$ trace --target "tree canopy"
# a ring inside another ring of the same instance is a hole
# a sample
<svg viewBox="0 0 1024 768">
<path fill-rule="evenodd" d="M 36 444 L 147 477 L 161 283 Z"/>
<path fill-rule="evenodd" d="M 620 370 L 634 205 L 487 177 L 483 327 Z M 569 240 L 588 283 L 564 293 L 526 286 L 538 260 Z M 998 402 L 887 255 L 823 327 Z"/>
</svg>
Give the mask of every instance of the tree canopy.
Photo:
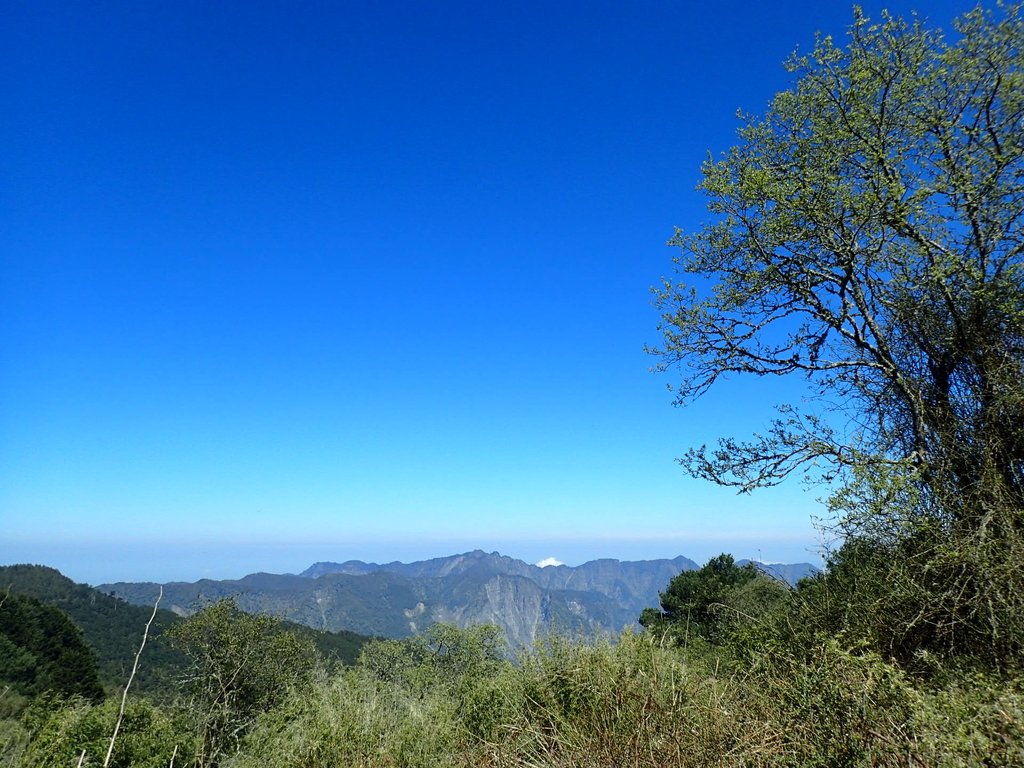
<svg viewBox="0 0 1024 768">
<path fill-rule="evenodd" d="M 191 694 L 193 707 L 200 721 L 195 764 L 204 768 L 218 765 L 224 757 L 236 750 L 241 739 L 260 713 L 279 704 L 292 686 L 309 680 L 321 659 L 311 638 L 289 631 L 280 620 L 268 616 L 248 614 L 239 609 L 233 600 L 226 599 L 210 605 L 168 631 L 169 638 L 192 660 L 193 668 L 185 687 Z"/>
<path fill-rule="evenodd" d="M 46 692 L 67 696 L 77 695 L 95 701 L 102 698 L 103 692 L 98 675 L 96 656 L 85 640 L 81 631 L 64 612 L 55 607 L 46 605 L 32 597 L 8 593 L 0 595 L 0 686 L 11 686 L 15 691 L 27 695 L 34 695 Z"/>
<path fill-rule="evenodd" d="M 681 572 L 670 581 L 666 589 L 660 596 L 661 611 L 651 608 L 645 609 L 639 620 L 645 629 L 666 633 L 685 643 L 692 637 L 699 637 L 712 642 L 723 641 L 732 630 L 750 621 L 757 621 L 762 614 L 782 601 L 786 594 L 786 588 L 763 573 L 752 563 L 737 565 L 731 555 L 724 553 L 711 559 L 700 569 Z"/>
<path fill-rule="evenodd" d="M 874 24 L 857 11 L 845 48 L 825 36 L 809 55 L 795 55 L 787 62 L 796 86 L 777 95 L 762 118 L 747 118 L 737 147 L 703 167 L 703 183 L 714 220 L 696 233 L 675 233 L 677 276 L 664 282 L 656 297 L 662 314 L 659 367 L 680 369 L 677 403 L 692 402 L 725 376 L 805 376 L 809 406 L 784 405 L 767 431 L 746 441 L 725 437 L 716 449 L 692 448 L 684 461 L 693 474 L 746 491 L 778 482 L 798 470 L 816 469 L 840 484 L 832 502 L 847 536 L 867 537 L 882 547 L 912 547 L 909 553 L 935 602 L 910 619 L 933 628 L 946 644 L 965 629 L 994 641 L 1022 610 L 1010 572 L 995 565 L 1024 562 L 1024 78 L 1020 67 L 1024 29 L 1020 4 L 993 11 L 975 9 L 955 23 L 952 35 L 889 16 Z"/>
</svg>

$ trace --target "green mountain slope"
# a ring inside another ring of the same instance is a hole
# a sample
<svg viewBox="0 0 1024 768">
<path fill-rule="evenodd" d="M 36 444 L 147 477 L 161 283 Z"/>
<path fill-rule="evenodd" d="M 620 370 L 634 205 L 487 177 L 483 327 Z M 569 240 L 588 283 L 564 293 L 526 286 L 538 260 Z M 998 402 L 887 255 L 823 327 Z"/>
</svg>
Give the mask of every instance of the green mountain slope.
<svg viewBox="0 0 1024 768">
<path fill-rule="evenodd" d="M 146 624 L 152 612 L 152 600 L 148 606 L 131 604 L 83 584 L 77 584 L 52 568 L 36 565 L 0 566 L 0 590 L 31 597 L 63 611 L 79 627 L 86 642 L 96 653 L 100 680 L 105 687 L 118 687 L 126 682 Z M 133 684 L 139 692 L 155 694 L 169 689 L 176 674 L 185 662 L 185 658 L 172 649 L 161 637 L 164 630 L 179 619 L 169 611 L 161 609 L 154 620 L 145 654 Z"/>
<path fill-rule="evenodd" d="M 0 594 L 31 598 L 42 604 L 58 609 L 69 617 L 80 630 L 82 638 L 95 654 L 99 679 L 103 686 L 113 688 L 125 685 L 158 592 L 158 586 L 139 585 L 146 597 L 133 604 L 102 590 L 74 582 L 52 568 L 36 565 L 0 566 Z M 154 620 L 140 666 L 133 685 L 136 692 L 157 697 L 174 695 L 177 682 L 186 668 L 187 660 L 163 639 L 164 631 L 181 620 L 180 612 L 169 610 L 173 603 L 166 594 Z M 326 659 L 347 664 L 355 663 L 362 645 L 371 638 L 351 632 L 316 631 L 303 623 L 291 623 L 288 628 L 311 637 Z M 230 594 L 211 594 L 209 602 Z"/>
<path fill-rule="evenodd" d="M 96 655 L 86 642 L 81 631 L 63 611 L 29 596 L 7 593 L 0 596 L 0 686 L 26 697 L 31 697 L 48 691 L 67 696 L 78 695 L 95 701 L 102 698 L 103 692 L 98 673 Z"/>
</svg>

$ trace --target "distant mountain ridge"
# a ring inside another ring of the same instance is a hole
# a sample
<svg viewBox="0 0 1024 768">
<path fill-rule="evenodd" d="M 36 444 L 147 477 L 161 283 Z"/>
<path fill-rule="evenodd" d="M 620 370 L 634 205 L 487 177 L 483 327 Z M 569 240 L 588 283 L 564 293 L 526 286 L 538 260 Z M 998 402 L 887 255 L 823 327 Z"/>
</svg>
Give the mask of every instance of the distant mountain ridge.
<svg viewBox="0 0 1024 768">
<path fill-rule="evenodd" d="M 594 560 L 575 567 L 563 565 L 540 567 L 496 552 L 475 551 L 411 563 L 317 562 L 298 575 L 257 573 L 235 580 L 205 580 L 164 584 L 164 605 L 184 616 L 211 601 L 232 596 L 243 610 L 268 613 L 318 629 L 350 631 L 389 637 L 403 637 L 418 633 L 434 622 L 448 622 L 463 626 L 488 622 L 502 627 L 512 647 L 528 645 L 551 630 L 592 635 L 616 633 L 635 623 L 643 608 L 658 605 L 659 594 L 676 574 L 699 566 L 686 557 L 644 561 Z M 159 584 L 116 583 L 99 587 L 135 604 L 151 604 Z M 809 564 L 764 567 L 789 581 L 817 570 Z"/>
<path fill-rule="evenodd" d="M 552 590 L 595 591 L 619 601 L 626 607 L 638 607 L 636 601 L 649 598 L 653 590 L 662 590 L 671 578 L 681 571 L 698 568 L 697 563 L 685 557 L 640 561 L 621 561 L 614 559 L 600 559 L 586 562 L 579 566 L 555 565 L 542 567 L 500 554 L 476 550 L 466 553 L 410 563 L 392 562 L 384 565 L 352 560 L 342 563 L 318 562 L 298 575 L 311 579 L 330 574 L 365 575 L 371 573 L 386 572 L 414 578 L 437 578 L 476 573 L 501 574 L 529 578 L 543 588 Z"/>
</svg>

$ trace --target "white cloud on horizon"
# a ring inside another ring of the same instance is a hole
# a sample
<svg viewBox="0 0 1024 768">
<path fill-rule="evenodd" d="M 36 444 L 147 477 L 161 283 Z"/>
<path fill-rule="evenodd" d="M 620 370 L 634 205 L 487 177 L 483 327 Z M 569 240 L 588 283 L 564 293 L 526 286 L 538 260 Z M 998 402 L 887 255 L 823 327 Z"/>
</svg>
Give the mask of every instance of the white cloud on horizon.
<svg viewBox="0 0 1024 768">
<path fill-rule="evenodd" d="M 542 568 L 550 566 L 560 566 L 565 564 L 561 561 L 560 561 L 553 557 L 548 557 L 536 563 L 535 565 Z"/>
</svg>

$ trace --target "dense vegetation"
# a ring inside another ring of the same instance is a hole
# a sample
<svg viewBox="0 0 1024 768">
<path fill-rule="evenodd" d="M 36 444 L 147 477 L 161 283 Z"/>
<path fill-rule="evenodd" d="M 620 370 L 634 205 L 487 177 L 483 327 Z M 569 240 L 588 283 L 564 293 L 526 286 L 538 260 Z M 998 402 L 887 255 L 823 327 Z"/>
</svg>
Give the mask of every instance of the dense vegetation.
<svg viewBox="0 0 1024 768">
<path fill-rule="evenodd" d="M 4 681 L 14 693 L 29 697 L 48 692 L 97 700 L 103 697 L 94 653 L 85 641 L 80 630 L 61 610 L 44 604 L 33 598 L 8 593 L 0 601 L 0 681 Z"/>
<path fill-rule="evenodd" d="M 149 607 L 133 605 L 85 585 L 77 584 L 52 568 L 35 565 L 0 566 L 0 590 L 9 593 L 13 599 L 18 596 L 31 598 L 69 617 L 93 655 L 100 685 L 111 691 L 122 686 L 130 673 L 142 630 L 152 610 L 152 600 Z M 186 655 L 175 649 L 164 635 L 169 629 L 182 621 L 182 617 L 161 608 L 155 616 L 146 651 L 146 664 L 142 665 L 133 683 L 136 692 L 157 698 L 173 690 L 182 670 L 188 663 Z M 351 632 L 323 632 L 285 621 L 286 626 L 310 640 L 330 663 L 354 663 L 368 637 Z M 4 621 L 5 613 L 0 613 L 0 621 Z M 6 621 L 14 621 L 8 614 Z"/>
<path fill-rule="evenodd" d="M 662 293 L 665 364 L 683 366 L 682 400 L 693 399 L 726 374 L 806 375 L 819 411 L 806 414 L 788 406 L 766 436 L 690 452 L 691 471 L 750 491 L 809 465 L 829 484 L 840 543 L 824 573 L 788 588 L 724 554 L 668 583 L 659 606 L 642 613 L 643 633 L 625 632 L 616 644 L 550 637 L 511 661 L 495 628 L 436 625 L 417 638 L 368 642 L 353 666 L 330 666 L 309 640 L 275 620 L 243 613 L 230 601 L 213 604 L 162 633 L 189 662 L 166 699 L 130 695 L 109 762 L 106 757 L 119 715 L 119 698 L 93 700 L 89 684 L 77 691 L 58 678 L 45 634 L 4 618 L 11 681 L 5 695 L 19 697 L 0 723 L 0 766 L 283 766 L 702 766 L 706 765 L 921 766 L 1024 766 L 1024 234 L 1024 81 L 1020 69 L 1024 28 L 1019 5 L 964 16 L 952 44 L 935 32 L 888 18 L 876 26 L 858 15 L 846 50 L 822 39 L 812 55 L 792 60 L 800 81 L 740 134 L 745 143 L 705 169 L 705 187 L 718 220 L 697 235 L 678 235 L 680 272 L 698 277 L 696 289 L 668 280 Z M 0 609 L 64 634 L 85 682 L 89 663 L 78 636 L 37 603 L 8 597 Z M 143 620 L 125 635 L 138 639 Z"/>
<path fill-rule="evenodd" d="M 95 654 L 96 671 L 103 686 L 112 689 L 124 684 L 130 671 L 142 629 L 152 609 L 131 605 L 84 585 L 74 583 L 55 569 L 29 565 L 0 566 L 0 590 L 32 598 L 66 614 L 79 629 L 84 640 Z M 147 664 L 141 668 L 134 684 L 139 692 L 157 696 L 171 686 L 177 669 L 183 664 L 184 658 L 172 650 L 161 638 L 163 631 L 180 619 L 171 612 L 160 610 L 154 620 L 153 637 L 147 651 Z"/>
<path fill-rule="evenodd" d="M 1015 677 L 951 665 L 923 672 L 907 670 L 860 642 L 803 627 L 794 632 L 790 622 L 813 605 L 817 581 L 761 602 L 761 614 L 709 611 L 702 621 L 689 624 L 697 633 L 626 632 L 617 643 L 593 644 L 553 637 L 511 661 L 495 627 L 458 628 L 438 624 L 416 639 L 375 641 L 365 647 L 356 666 L 327 669 L 311 644 L 270 619 L 243 614 L 228 602 L 214 605 L 174 628 L 175 640 L 193 661 L 173 703 L 155 704 L 145 697 L 130 696 L 110 766 L 152 766 L 438 766 L 965 765 L 1019 765 L 1024 758 L 1024 691 Z M 15 718 L 0 722 L 0 766 L 102 765 L 118 715 L 117 697 L 94 703 L 76 695 L 39 697 Z M 687 580 L 694 607 L 715 593 L 735 605 L 738 595 L 763 576 L 722 572 L 739 568 L 718 557 Z M 682 585 L 665 602 L 678 607 Z"/>
</svg>

